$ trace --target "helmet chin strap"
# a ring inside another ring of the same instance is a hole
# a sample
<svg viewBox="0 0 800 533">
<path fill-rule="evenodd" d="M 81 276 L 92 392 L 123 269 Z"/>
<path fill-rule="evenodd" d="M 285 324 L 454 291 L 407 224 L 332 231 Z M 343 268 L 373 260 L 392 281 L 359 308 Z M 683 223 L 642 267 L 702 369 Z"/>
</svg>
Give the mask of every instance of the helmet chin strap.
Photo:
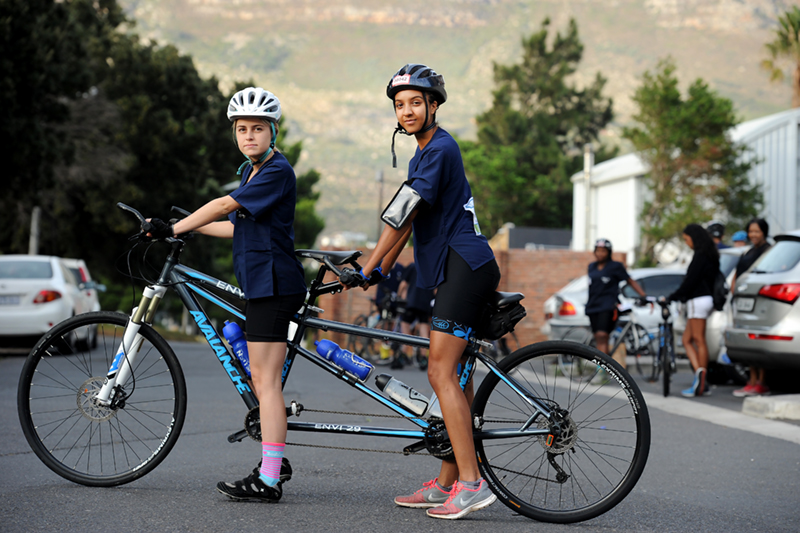
<svg viewBox="0 0 800 533">
<path fill-rule="evenodd" d="M 408 136 L 415 135 L 414 133 L 410 133 L 402 127 L 400 123 L 398 122 L 393 134 L 392 139 L 391 150 L 392 154 L 393 168 L 397 168 L 396 162 L 395 143 L 395 138 L 397 133 L 401 133 Z M 435 112 L 433 118 L 430 124 L 416 133 L 424 133 L 431 130 L 437 125 Z M 429 118 L 429 106 L 428 93 L 425 93 L 426 107 L 425 123 L 427 123 Z"/>
<path fill-rule="evenodd" d="M 275 127 L 273 122 L 270 123 L 272 138 L 269 148 L 254 164 L 251 158 L 242 152 L 246 157 L 246 161 L 241 164 L 237 171 L 237 176 L 242 174 L 243 170 L 248 164 L 252 166 L 259 164 L 266 160 L 266 159 L 273 150 L 275 145 L 276 132 Z"/>
</svg>

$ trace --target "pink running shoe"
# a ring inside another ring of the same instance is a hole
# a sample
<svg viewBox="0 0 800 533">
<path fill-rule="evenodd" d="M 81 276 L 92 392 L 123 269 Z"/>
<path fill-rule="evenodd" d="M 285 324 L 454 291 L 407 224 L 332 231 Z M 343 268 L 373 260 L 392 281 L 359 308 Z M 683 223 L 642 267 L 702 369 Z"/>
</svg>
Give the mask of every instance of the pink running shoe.
<svg viewBox="0 0 800 533">
<path fill-rule="evenodd" d="M 736 397 L 744 397 L 753 396 L 757 395 L 756 387 L 748 384 L 742 388 L 734 390 L 732 394 Z"/>
<path fill-rule="evenodd" d="M 485 480 L 481 478 L 479 488 L 474 490 L 467 489 L 461 482 L 457 482 L 444 504 L 427 510 L 426 514 L 431 517 L 446 519 L 458 519 L 471 512 L 487 507 L 496 501 L 496 497 L 489 488 Z"/>
<path fill-rule="evenodd" d="M 409 496 L 397 496 L 394 501 L 398 506 L 413 508 L 430 508 L 442 505 L 449 497 L 450 493 L 442 490 L 437 482 L 437 478 L 424 483 L 422 488 L 418 490 L 413 494 Z"/>
</svg>

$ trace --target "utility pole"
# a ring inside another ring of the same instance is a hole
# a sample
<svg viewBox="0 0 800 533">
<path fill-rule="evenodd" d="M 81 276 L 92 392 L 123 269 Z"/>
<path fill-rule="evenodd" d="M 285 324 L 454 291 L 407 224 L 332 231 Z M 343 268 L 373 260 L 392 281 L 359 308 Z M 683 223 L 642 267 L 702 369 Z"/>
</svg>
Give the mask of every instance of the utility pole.
<svg viewBox="0 0 800 533">
<path fill-rule="evenodd" d="M 375 180 L 379 184 L 378 207 L 376 242 L 379 240 L 381 233 L 382 226 L 381 215 L 384 206 L 382 201 L 383 191 L 384 175 L 383 171 L 380 169 L 376 171 Z"/>
<path fill-rule="evenodd" d="M 584 248 L 587 252 L 591 250 L 591 242 L 590 238 L 591 224 L 591 184 L 592 170 L 594 163 L 594 156 L 591 143 L 584 144 L 584 183 L 585 205 L 585 233 L 584 238 L 585 244 Z"/>
<path fill-rule="evenodd" d="M 32 211 L 31 220 L 31 226 L 29 240 L 29 246 L 28 255 L 37 255 L 39 246 L 40 223 L 41 211 L 41 207 L 35 206 Z"/>
</svg>

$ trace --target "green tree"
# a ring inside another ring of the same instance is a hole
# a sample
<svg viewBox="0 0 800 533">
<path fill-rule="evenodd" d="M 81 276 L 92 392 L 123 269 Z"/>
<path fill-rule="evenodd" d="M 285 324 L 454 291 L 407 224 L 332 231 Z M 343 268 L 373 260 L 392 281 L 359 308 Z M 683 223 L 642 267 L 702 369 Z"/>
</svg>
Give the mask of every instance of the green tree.
<svg viewBox="0 0 800 533">
<path fill-rule="evenodd" d="M 469 175 L 482 227 L 490 235 L 506 222 L 529 226 L 570 227 L 572 220 L 572 184 L 568 178 L 582 167 L 582 146 L 588 142 L 597 143 L 599 133 L 612 118 L 612 100 L 601 95 L 606 81 L 598 72 L 590 84 L 580 90 L 571 79 L 582 57 L 583 49 L 575 20 L 570 20 L 565 34 L 557 33 L 553 39 L 549 38 L 550 19 L 544 19 L 541 30 L 522 40 L 522 61 L 513 65 L 494 65 L 494 80 L 496 84 L 491 108 L 477 117 L 478 133 L 476 142 L 460 141 L 466 170 Z M 601 148 L 597 156 L 598 163 L 614 154 L 612 150 Z"/>
<path fill-rule="evenodd" d="M 650 169 L 645 181 L 650 193 L 641 213 L 641 264 L 652 263 L 654 246 L 660 241 L 676 237 L 688 223 L 717 219 L 743 226 L 743 222 L 757 214 L 762 201 L 759 187 L 748 182 L 747 174 L 754 163 L 745 157 L 747 147 L 732 142 L 728 132 L 738 123 L 731 100 L 717 95 L 701 78 L 692 83 L 684 98 L 679 90 L 675 64 L 670 58 L 659 62 L 656 72 L 644 72 L 642 84 L 632 98 L 639 110 L 633 117 L 637 125 L 624 129 L 624 137 L 630 140 Z"/>
<path fill-rule="evenodd" d="M 763 60 L 761 64 L 763 68 L 769 72 L 771 81 L 783 81 L 786 75 L 780 65 L 782 59 L 791 61 L 792 77 L 792 107 L 800 107 L 800 8 L 794 6 L 778 18 L 778 26 L 774 31 L 774 39 L 770 42 L 765 44 L 769 57 Z"/>
</svg>

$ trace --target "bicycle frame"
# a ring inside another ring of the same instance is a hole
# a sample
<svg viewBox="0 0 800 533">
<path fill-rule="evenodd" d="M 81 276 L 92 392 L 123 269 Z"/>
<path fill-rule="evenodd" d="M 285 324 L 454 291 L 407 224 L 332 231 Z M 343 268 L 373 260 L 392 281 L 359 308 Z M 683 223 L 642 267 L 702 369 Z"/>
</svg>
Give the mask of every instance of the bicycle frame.
<svg viewBox="0 0 800 533">
<path fill-rule="evenodd" d="M 212 287 L 244 301 L 245 295 L 240 288 L 178 263 L 184 243 L 174 238 L 172 248 L 156 284 L 145 289 L 140 305 L 135 308 L 109 372 L 100 397 L 104 401 L 113 401 L 116 382 L 123 383 L 133 365 L 140 344 L 138 332 L 142 323 L 151 323 L 159 301 L 171 285 L 189 312 L 249 410 L 258 406 L 258 399 L 248 383 L 246 375 L 238 360 L 224 342 L 201 306 L 198 296 L 224 309 L 240 319 L 244 319 L 243 309 L 221 298 L 208 289 Z M 375 329 L 312 317 L 312 312 L 321 310 L 313 306 L 319 295 L 341 293 L 342 287 L 338 281 L 324 283 L 323 278 L 330 268 L 322 263 L 316 279 L 312 282 L 306 302 L 291 321 L 298 327 L 287 343 L 287 353 L 281 376 L 282 388 L 286 383 L 295 360 L 298 355 L 378 402 L 417 426 L 417 430 L 330 423 L 288 421 L 288 430 L 295 431 L 423 439 L 432 424 L 420 416 L 391 401 L 339 367 L 300 345 L 307 328 L 343 333 L 429 348 L 429 339 L 396 332 Z M 533 415 L 517 429 L 482 430 L 473 432 L 476 438 L 495 439 L 522 436 L 548 435 L 549 429 L 537 429 L 534 424 L 539 417 L 552 418 L 552 410 L 536 398 L 528 394 L 523 386 L 500 370 L 493 360 L 478 350 L 478 341 L 471 339 L 466 349 L 467 359 L 462 369 L 459 381 L 462 391 L 472 378 L 478 360 L 494 373 L 534 409 Z M 241 440 L 248 435 L 244 428 L 228 438 L 231 442 Z M 122 370 L 116 371 L 122 360 Z"/>
</svg>

